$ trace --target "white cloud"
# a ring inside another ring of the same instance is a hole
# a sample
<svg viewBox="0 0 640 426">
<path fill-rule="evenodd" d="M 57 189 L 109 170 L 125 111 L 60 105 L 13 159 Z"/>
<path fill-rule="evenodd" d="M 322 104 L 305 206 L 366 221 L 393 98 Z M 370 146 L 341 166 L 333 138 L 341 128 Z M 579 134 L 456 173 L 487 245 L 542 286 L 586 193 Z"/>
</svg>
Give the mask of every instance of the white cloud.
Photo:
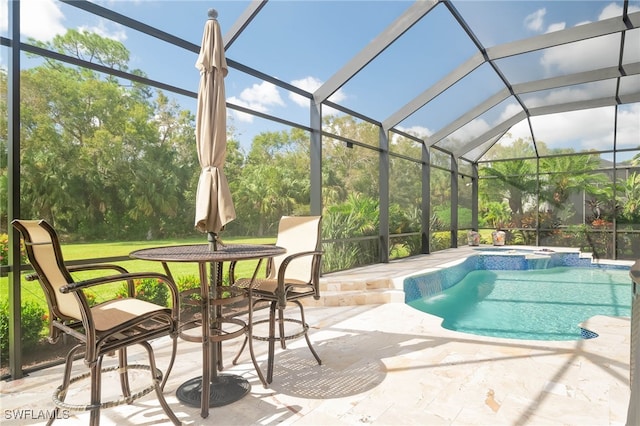
<svg viewBox="0 0 640 426">
<path fill-rule="evenodd" d="M 513 141 L 518 139 L 529 140 L 531 139 L 531 134 L 529 125 L 527 120 L 523 120 L 518 123 L 509 129 L 508 134 L 501 138 L 500 142 L 507 145 Z"/>
<path fill-rule="evenodd" d="M 428 137 L 434 133 L 433 131 L 426 127 L 422 126 L 415 126 L 407 127 L 397 126 L 398 130 L 402 131 L 408 134 L 424 139 Z M 392 133 L 392 142 L 402 136 Z"/>
<path fill-rule="evenodd" d="M 604 7 L 598 18 L 600 20 L 602 20 L 619 16 L 623 15 L 622 14 L 622 8 L 620 5 L 613 3 L 610 4 Z M 628 11 L 631 12 L 631 10 Z"/>
<path fill-rule="evenodd" d="M 576 111 L 537 117 L 532 117 L 532 123 L 537 139 L 543 141 L 551 148 L 565 147 L 569 146 L 577 151 L 588 149 L 613 149 L 614 111 L 613 107 L 602 108 Z"/>
<path fill-rule="evenodd" d="M 519 103 L 515 102 L 509 102 L 504 108 L 502 112 L 499 117 L 497 124 L 501 123 L 522 112 L 523 110 Z"/>
<path fill-rule="evenodd" d="M 240 95 L 240 99 L 241 99 L 247 102 L 251 105 L 258 105 L 266 107 L 274 105 L 283 106 L 285 105 L 279 94 L 277 87 L 271 83 L 267 82 L 263 82 L 259 84 L 253 84 L 251 88 L 244 89 Z"/>
<path fill-rule="evenodd" d="M 567 74 L 610 66 L 618 63 L 618 50 L 621 37 L 617 34 L 589 39 L 567 45 L 558 46 L 544 50 L 541 60 L 541 63 L 545 69 L 548 76 L 554 76 L 560 74 Z M 640 60 L 640 42 L 639 37 L 632 35 L 639 30 L 634 30 L 628 33 L 625 57 L 625 62 L 634 62 Z M 603 8 L 596 19 L 601 20 L 621 16 L 622 12 L 620 5 L 612 3 Z M 548 32 L 563 29 L 565 24 L 554 24 L 549 27 Z M 640 7 L 629 6 L 629 13 L 639 11 Z M 577 24 L 576 26 L 585 24 L 590 22 L 586 21 Z"/>
<path fill-rule="evenodd" d="M 617 64 L 620 38 L 618 34 L 612 34 L 610 35 L 584 40 L 566 45 L 558 46 L 544 50 L 541 60 L 541 64 L 545 69 L 548 75 L 566 74 L 601 68 Z"/>
<path fill-rule="evenodd" d="M 36 39 L 40 41 L 50 41 L 54 36 L 65 33 L 66 29 L 62 22 L 65 18 L 58 6 L 53 0 L 22 0 L 20 3 L 21 10 L 20 29 L 23 36 Z M 8 17 L 4 13 L 0 15 L 0 31 L 4 32 L 8 31 Z M 8 10 L 8 0 L 0 0 L 0 10 L 4 11 Z"/>
<path fill-rule="evenodd" d="M 615 92 L 615 81 L 610 80 L 598 81 L 572 87 L 568 87 L 560 88 L 547 92 L 543 95 L 536 96 L 530 95 L 524 95 L 526 105 L 530 108 L 542 106 L 560 104 L 579 101 L 602 98 L 610 96 Z"/>
<path fill-rule="evenodd" d="M 566 23 L 564 22 L 560 22 L 562 23 L 556 23 L 550 24 L 546 32 L 549 33 L 553 32 L 558 31 L 564 30 L 566 27 Z"/>
<path fill-rule="evenodd" d="M 268 82 L 263 82 L 259 84 L 254 84 L 250 87 L 245 89 L 241 92 L 239 97 L 231 97 L 227 98 L 228 102 L 260 112 L 267 113 L 272 106 L 283 106 L 285 105 L 276 86 Z M 253 121 L 253 116 L 240 112 L 234 111 L 234 116 L 240 121 L 249 123 Z"/>
<path fill-rule="evenodd" d="M 471 141 L 483 134 L 492 128 L 484 119 L 475 119 L 459 129 L 450 135 L 449 138 L 456 141 L 460 141 L 462 143 L 466 143 Z"/>
<path fill-rule="evenodd" d="M 527 30 L 538 33 L 548 33 L 562 30 L 566 28 L 566 22 L 561 22 L 549 24 L 545 29 L 545 23 L 546 9 L 542 8 L 529 15 L 525 17 L 524 21 L 524 25 Z"/>
<path fill-rule="evenodd" d="M 229 111 L 228 109 L 228 114 L 230 114 L 236 119 L 241 122 L 248 123 L 253 123 L 254 116 L 240 111 L 233 110 Z M 227 101 L 238 106 L 249 108 L 249 105 L 245 102 L 244 102 L 237 98 L 233 97 L 228 97 Z"/>
<path fill-rule="evenodd" d="M 618 124 L 617 145 L 617 149 L 630 148 L 638 148 L 638 136 L 640 133 L 640 104 L 636 103 L 634 104 L 620 106 L 618 112 Z"/>
<path fill-rule="evenodd" d="M 613 148 L 614 116 L 615 109 L 611 107 L 605 107 L 596 109 L 580 110 L 571 112 L 532 117 L 532 125 L 537 140 L 544 142 L 550 149 L 570 147 L 578 151 L 591 149 L 606 150 Z M 640 107 L 637 103 L 619 107 L 618 120 L 617 149 L 637 147 L 637 136 L 640 132 Z M 509 130 L 509 135 L 501 140 L 504 144 L 520 138 L 528 140 L 531 136 L 527 121 L 523 120 Z"/>
<path fill-rule="evenodd" d="M 323 83 L 322 81 L 312 76 L 309 76 L 301 79 L 291 81 L 291 84 L 304 90 L 311 93 L 315 92 Z M 289 97 L 293 102 L 300 106 L 305 107 L 309 107 L 309 99 L 294 93 L 290 92 Z M 343 101 L 346 97 L 341 88 L 332 95 L 329 100 L 336 103 Z"/>
<path fill-rule="evenodd" d="M 89 27 L 87 26 L 82 26 L 77 29 L 80 31 L 86 31 L 90 33 L 94 33 L 104 38 L 112 39 L 120 42 L 124 42 L 127 38 L 126 32 L 123 27 L 118 24 L 112 23 L 101 18 L 98 25 Z M 114 29 L 108 29 L 107 26 L 114 26 Z"/>
<path fill-rule="evenodd" d="M 291 81 L 292 85 L 300 88 L 308 92 L 312 93 L 323 84 L 319 79 L 309 76 L 302 79 L 295 80 Z M 289 95 L 289 99 L 299 106 L 304 107 L 309 107 L 309 99 L 294 93 L 290 91 Z"/>
<path fill-rule="evenodd" d="M 546 14 L 546 9 L 542 8 L 524 18 L 524 23 L 525 27 L 529 30 L 533 31 L 538 32 L 542 31 L 544 24 L 544 17 Z"/>
<path fill-rule="evenodd" d="M 20 12 L 21 16 L 20 29 L 23 36 L 45 42 L 50 41 L 57 35 L 63 35 L 67 30 L 64 22 L 66 18 L 60 9 L 58 4 L 53 0 L 22 0 L 20 3 L 21 7 Z M 103 37 L 113 39 L 121 42 L 127 39 L 125 31 L 120 25 L 101 19 L 97 26 L 82 26 L 77 29 L 80 31 L 86 31 L 97 34 Z M 8 31 L 8 17 L 3 14 L 0 17 L 0 31 L 4 32 Z M 7 5 L 8 0 L 0 0 L 0 10 L 8 10 Z M 110 26 L 115 29 L 109 29 Z"/>
</svg>

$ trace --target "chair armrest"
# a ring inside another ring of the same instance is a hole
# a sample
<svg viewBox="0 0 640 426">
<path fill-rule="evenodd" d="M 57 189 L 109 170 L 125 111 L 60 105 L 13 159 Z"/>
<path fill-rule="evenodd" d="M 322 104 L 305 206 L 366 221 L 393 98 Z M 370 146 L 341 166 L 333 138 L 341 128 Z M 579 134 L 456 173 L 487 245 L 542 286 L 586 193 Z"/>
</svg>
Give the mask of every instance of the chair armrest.
<svg viewBox="0 0 640 426">
<path fill-rule="evenodd" d="M 67 270 L 71 273 L 77 272 L 96 271 L 108 270 L 112 269 L 116 271 L 121 274 L 127 274 L 130 272 L 128 270 L 121 266 L 113 264 L 99 263 L 91 263 L 93 264 L 75 265 L 67 266 Z M 131 297 L 133 297 L 135 293 L 135 289 L 133 279 L 127 279 L 127 294 Z"/>
<path fill-rule="evenodd" d="M 128 273 L 128 270 L 121 266 L 113 264 L 107 264 L 93 263 L 95 264 L 75 265 L 66 266 L 69 272 L 76 272 L 94 270 L 105 270 L 112 269 L 117 271 L 120 273 L 124 274 Z"/>
<path fill-rule="evenodd" d="M 277 281 L 277 288 L 275 292 L 278 299 L 278 303 L 280 308 L 284 309 L 287 303 L 286 298 L 286 290 L 285 286 L 286 282 L 285 278 L 287 266 L 294 260 L 299 258 L 312 256 L 314 257 L 311 269 L 309 283 L 303 285 L 313 285 L 317 293 L 318 290 L 319 278 L 320 258 L 324 252 L 316 250 L 314 251 L 300 252 L 292 254 L 286 257 L 281 264 L 278 272 Z M 291 283 L 288 285 L 294 287 L 300 284 Z"/>
<path fill-rule="evenodd" d="M 79 272 L 93 270 L 102 270 L 113 269 L 117 271 L 122 274 L 125 274 L 129 272 L 125 268 L 118 265 L 112 264 L 87 264 L 85 265 L 73 265 L 67 266 L 67 270 L 71 273 L 75 272 Z M 26 275 L 25 278 L 28 281 L 33 281 L 38 279 L 38 274 L 34 272 Z"/>
<path fill-rule="evenodd" d="M 59 291 L 65 294 L 73 292 L 77 292 L 94 286 L 121 281 L 125 281 L 132 282 L 133 280 L 146 278 L 157 279 L 165 283 L 171 292 L 172 305 L 173 309 L 178 309 L 178 289 L 175 283 L 166 275 L 160 273 L 146 272 L 141 272 L 137 273 L 129 273 L 105 276 L 71 283 L 60 287 Z"/>
</svg>

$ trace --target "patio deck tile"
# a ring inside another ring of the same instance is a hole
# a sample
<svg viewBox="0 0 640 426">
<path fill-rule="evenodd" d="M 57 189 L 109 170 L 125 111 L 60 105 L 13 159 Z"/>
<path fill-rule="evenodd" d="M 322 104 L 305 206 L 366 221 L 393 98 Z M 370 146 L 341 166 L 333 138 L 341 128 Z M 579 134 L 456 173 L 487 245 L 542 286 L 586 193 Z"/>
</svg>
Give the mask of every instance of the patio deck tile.
<svg viewBox="0 0 640 426">
<path fill-rule="evenodd" d="M 311 339 L 323 362 L 320 367 L 316 364 L 303 339 L 290 342 L 287 351 L 277 350 L 274 380 L 270 389 L 264 389 L 258 380 L 246 349 L 237 366 L 231 366 L 231 361 L 243 339 L 224 342 L 223 353 L 227 372 L 244 375 L 252 385 L 251 392 L 241 400 L 227 406 L 212 408 L 208 419 L 200 418 L 199 409 L 183 405 L 175 396 L 176 387 L 200 372 L 201 354 L 199 344 L 179 341 L 178 359 L 165 390 L 168 401 L 184 424 L 259 425 L 423 425 L 624 425 L 629 401 L 629 320 L 602 316 L 590 319 L 587 323 L 601 337 L 580 341 L 554 342 L 524 341 L 473 336 L 440 328 L 439 319 L 420 312 L 402 303 L 390 303 L 382 305 L 306 307 L 307 319 L 312 326 Z M 3 425 L 45 424 L 45 419 L 27 418 L 52 410 L 51 394 L 59 383 L 62 368 L 58 366 L 35 372 L 20 380 L 0 382 L 0 402 Z M 133 404 L 103 410 L 102 425 L 169 425 L 151 393 Z M 410 260 L 390 272 L 381 265 L 363 269 L 365 275 L 386 274 L 396 276 L 433 267 L 452 260 L 450 255 L 420 263 Z M 169 352 L 168 339 L 154 341 L 160 369 L 165 365 Z M 64 425 L 87 424 L 88 414 L 69 413 L 71 418 L 55 422 Z M 266 344 L 255 342 L 260 366 L 266 367 Z M 143 354 L 133 353 L 134 358 L 144 359 Z M 78 372 L 84 367 L 79 360 Z"/>
</svg>

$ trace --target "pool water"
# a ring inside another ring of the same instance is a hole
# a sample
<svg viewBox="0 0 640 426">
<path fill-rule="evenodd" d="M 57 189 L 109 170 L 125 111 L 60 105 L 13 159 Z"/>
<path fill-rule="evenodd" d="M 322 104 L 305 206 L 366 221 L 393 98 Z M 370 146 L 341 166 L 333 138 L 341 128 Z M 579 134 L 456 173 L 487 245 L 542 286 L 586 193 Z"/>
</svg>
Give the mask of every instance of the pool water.
<svg viewBox="0 0 640 426">
<path fill-rule="evenodd" d="M 579 324 L 596 315 L 629 317 L 631 313 L 631 286 L 628 270 L 618 269 L 557 267 L 549 269 L 529 270 L 483 270 L 471 271 L 457 284 L 432 296 L 413 300 L 407 303 L 417 309 L 443 318 L 442 326 L 449 329 L 472 334 L 518 339 L 541 340 L 577 340 L 584 336 Z"/>
</svg>

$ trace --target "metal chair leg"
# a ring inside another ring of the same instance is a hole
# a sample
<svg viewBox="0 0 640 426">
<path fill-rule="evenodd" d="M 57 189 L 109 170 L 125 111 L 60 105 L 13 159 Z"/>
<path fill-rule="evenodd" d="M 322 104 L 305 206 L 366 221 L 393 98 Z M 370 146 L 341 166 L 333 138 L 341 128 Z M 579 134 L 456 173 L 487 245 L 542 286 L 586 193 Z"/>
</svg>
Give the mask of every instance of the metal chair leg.
<svg viewBox="0 0 640 426">
<path fill-rule="evenodd" d="M 163 377 L 162 381 L 160 385 L 160 389 L 163 391 L 175 361 L 177 350 L 177 335 L 171 337 L 172 341 L 172 353 L 169 364 Z"/>
<path fill-rule="evenodd" d="M 248 297 L 250 302 L 249 307 L 249 315 L 247 321 L 247 326 L 249 331 L 251 331 L 253 324 L 253 310 L 256 304 L 257 304 L 262 300 L 256 300 L 251 303 L 251 289 L 248 289 L 249 293 Z M 248 339 L 248 335 L 246 335 L 242 345 L 240 349 L 235 357 L 232 362 L 233 365 L 237 365 L 237 361 L 244 350 L 246 346 Z M 251 345 L 250 348 L 251 350 Z"/>
<path fill-rule="evenodd" d="M 119 372 L 122 392 L 123 396 L 128 397 L 131 395 L 128 372 L 127 369 L 127 353 L 126 348 L 122 348 L 118 351 L 119 363 Z"/>
<path fill-rule="evenodd" d="M 64 402 L 71 378 L 71 374 L 73 359 L 77 351 L 84 347 L 82 343 L 72 348 L 67 354 L 66 358 L 62 384 L 60 387 L 61 391 L 58 395 L 58 399 L 62 402 Z M 53 417 L 52 415 L 47 422 L 47 426 L 50 426 L 54 421 L 58 417 L 60 410 L 58 406 L 56 406 Z"/>
<path fill-rule="evenodd" d="M 140 344 L 145 348 L 148 354 L 149 358 L 149 362 L 151 377 L 155 385 L 155 390 L 157 398 L 161 405 L 166 415 L 167 415 L 174 425 L 180 425 L 182 424 L 170 407 L 166 401 L 164 397 L 162 389 L 156 375 L 157 374 L 157 370 L 155 362 L 155 359 L 151 345 L 147 342 L 141 342 Z M 168 372 L 165 376 L 168 377 Z"/>
<path fill-rule="evenodd" d="M 101 368 L 103 356 L 100 356 L 90 367 L 91 384 L 90 399 L 90 426 L 98 426 L 100 422 L 101 394 L 101 383 L 102 373 Z"/>
<path fill-rule="evenodd" d="M 278 310 L 279 323 L 280 341 L 281 347 L 282 349 L 286 349 L 285 331 L 285 327 L 284 325 L 285 321 L 284 316 L 284 309 L 280 308 Z"/>
<path fill-rule="evenodd" d="M 248 338 L 246 335 L 240 349 L 234 358 L 232 362 L 233 365 L 237 365 L 237 362 L 244 349 L 246 346 L 248 339 Z"/>
<path fill-rule="evenodd" d="M 248 340 L 249 344 L 250 356 L 255 369 L 260 380 L 264 388 L 268 388 L 268 384 L 257 362 L 254 350 L 253 343 L 253 309 L 255 305 L 254 303 L 249 303 L 248 309 L 247 330 L 244 341 L 238 356 L 242 351 Z M 248 291 L 249 302 L 252 298 L 252 292 L 251 287 Z"/>
<path fill-rule="evenodd" d="M 268 353 L 268 358 L 267 377 L 266 379 L 267 383 L 271 383 L 273 379 L 274 358 L 275 354 L 275 329 L 276 301 L 272 301 L 270 304 L 269 322 Z"/>
<path fill-rule="evenodd" d="M 322 363 L 320 358 L 314 349 L 309 338 L 308 333 L 308 325 L 305 318 L 303 306 L 300 301 L 295 300 L 294 303 L 297 304 L 300 310 L 300 314 L 302 323 L 305 331 L 304 334 L 305 339 L 309 348 L 319 365 L 323 364 Z"/>
</svg>

